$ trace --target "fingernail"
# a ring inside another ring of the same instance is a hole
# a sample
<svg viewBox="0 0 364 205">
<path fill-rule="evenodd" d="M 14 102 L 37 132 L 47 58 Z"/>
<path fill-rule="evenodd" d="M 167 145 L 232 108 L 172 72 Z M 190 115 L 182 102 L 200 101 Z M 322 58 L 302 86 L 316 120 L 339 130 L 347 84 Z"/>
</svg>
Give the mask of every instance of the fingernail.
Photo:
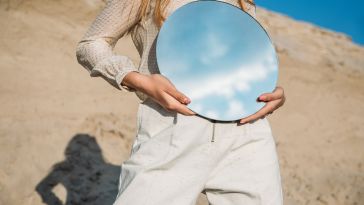
<svg viewBox="0 0 364 205">
<path fill-rule="evenodd" d="M 265 100 L 267 98 L 264 96 L 260 96 L 259 99 L 261 100 Z"/>
</svg>

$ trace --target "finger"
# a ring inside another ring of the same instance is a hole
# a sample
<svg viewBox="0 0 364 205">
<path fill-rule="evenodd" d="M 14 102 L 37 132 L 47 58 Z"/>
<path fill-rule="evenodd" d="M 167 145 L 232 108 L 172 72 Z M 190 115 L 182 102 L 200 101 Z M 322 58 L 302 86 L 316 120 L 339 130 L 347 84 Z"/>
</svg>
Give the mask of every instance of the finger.
<svg viewBox="0 0 364 205">
<path fill-rule="evenodd" d="M 194 115 L 197 113 L 195 113 L 191 110 L 189 108 L 188 109 L 186 105 L 182 104 L 176 100 L 174 98 L 175 102 L 172 103 L 165 108 L 170 111 L 175 111 L 184 115 Z"/>
<path fill-rule="evenodd" d="M 240 123 L 244 124 L 248 122 L 253 121 L 264 116 L 270 112 L 272 112 L 276 109 L 274 109 L 277 105 L 280 102 L 276 101 L 272 101 L 270 102 L 265 104 L 265 106 L 255 113 L 245 118 L 242 118 L 240 121 Z"/>
<path fill-rule="evenodd" d="M 271 101 L 279 99 L 283 97 L 284 96 L 284 92 L 282 87 L 278 86 L 273 90 L 273 92 L 271 93 L 264 93 L 258 97 L 258 100 L 261 101 Z"/>
<path fill-rule="evenodd" d="M 164 104 L 163 102 L 163 107 L 167 110 L 172 112 L 176 112 L 175 111 L 185 115 L 195 115 L 196 113 L 191 110 L 190 109 L 185 106 L 187 105 L 182 104 L 175 98 L 167 93 L 164 93 L 165 97 L 164 96 L 165 102 Z"/>
<path fill-rule="evenodd" d="M 253 121 L 257 120 L 257 119 L 262 117 L 266 115 L 266 114 L 270 112 L 268 111 L 261 111 L 260 109 L 260 111 L 253 114 L 245 118 L 241 119 L 239 123 L 243 124 Z M 267 108 L 266 106 L 265 108 Z"/>
<path fill-rule="evenodd" d="M 189 109 L 186 105 L 182 104 L 179 104 L 178 106 L 177 104 L 176 111 L 180 113 L 188 116 L 195 115 L 196 113 Z"/>
<path fill-rule="evenodd" d="M 190 103 L 191 101 L 188 97 L 176 89 L 168 89 L 166 92 L 169 94 L 181 103 L 186 104 Z"/>
</svg>

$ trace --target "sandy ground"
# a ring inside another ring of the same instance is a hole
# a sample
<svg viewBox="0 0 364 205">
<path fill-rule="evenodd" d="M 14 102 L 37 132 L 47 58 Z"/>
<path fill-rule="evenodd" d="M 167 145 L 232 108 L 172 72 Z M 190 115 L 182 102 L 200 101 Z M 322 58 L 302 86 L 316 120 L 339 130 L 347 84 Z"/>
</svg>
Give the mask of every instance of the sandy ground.
<svg viewBox="0 0 364 205">
<path fill-rule="evenodd" d="M 98 204 L 111 205 L 117 190 L 117 183 L 121 162 L 127 158 L 135 134 L 136 110 L 139 99 L 132 93 L 122 93 L 100 78 L 91 78 L 85 69 L 77 63 L 75 55 L 75 46 L 97 13 L 104 4 L 100 0 L 64 1 L 37 0 L 29 1 L 14 1 L 0 0 L 0 97 L 0 205 L 24 205 L 43 204 L 41 196 L 46 200 L 45 204 Z M 353 204 L 364 204 L 364 53 L 364 48 L 356 45 L 346 36 L 316 27 L 310 24 L 293 20 L 285 16 L 258 8 L 257 12 L 258 18 L 268 30 L 279 52 L 280 66 L 279 84 L 285 88 L 287 100 L 285 105 L 268 117 L 277 143 L 284 187 L 286 205 L 313 204 L 346 205 Z M 139 57 L 129 37 L 125 37 L 118 42 L 116 52 L 128 55 L 138 64 Z M 207 205 L 206 200 L 201 193 L 198 205 Z"/>
</svg>

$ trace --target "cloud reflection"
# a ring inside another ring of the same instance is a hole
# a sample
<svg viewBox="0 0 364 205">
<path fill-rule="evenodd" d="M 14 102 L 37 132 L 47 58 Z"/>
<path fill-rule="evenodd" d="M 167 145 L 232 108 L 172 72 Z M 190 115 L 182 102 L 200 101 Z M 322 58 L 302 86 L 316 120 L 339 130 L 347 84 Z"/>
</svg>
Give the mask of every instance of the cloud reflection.
<svg viewBox="0 0 364 205">
<path fill-rule="evenodd" d="M 192 99 L 188 107 L 198 113 L 209 118 L 221 120 L 235 120 L 251 114 L 260 109 L 264 104 L 256 102 L 256 97 L 265 92 L 271 92 L 275 86 L 278 74 L 278 64 L 274 48 L 263 28 L 250 16 L 234 6 L 225 3 L 214 1 L 201 1 L 190 3 L 176 10 L 165 22 L 159 34 L 157 45 L 157 53 L 158 65 L 161 73 L 170 79 L 179 90 Z"/>
</svg>

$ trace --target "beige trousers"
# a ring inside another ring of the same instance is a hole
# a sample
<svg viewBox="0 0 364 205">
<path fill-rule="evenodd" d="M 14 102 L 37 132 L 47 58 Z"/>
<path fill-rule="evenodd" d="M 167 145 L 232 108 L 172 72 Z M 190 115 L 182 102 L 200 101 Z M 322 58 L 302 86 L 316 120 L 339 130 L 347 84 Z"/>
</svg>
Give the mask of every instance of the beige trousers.
<svg viewBox="0 0 364 205">
<path fill-rule="evenodd" d="M 137 134 L 131 152 L 130 158 L 122 163 L 119 181 L 119 190 L 114 205 L 195 205 L 200 192 L 205 193 L 210 205 L 282 205 L 283 201 L 280 172 L 274 139 L 272 135 L 270 124 L 266 118 L 259 119 L 252 123 L 237 126 L 237 123 L 213 122 L 199 116 L 188 116 L 178 113 L 169 112 L 149 98 L 139 105 L 137 116 Z"/>
</svg>

